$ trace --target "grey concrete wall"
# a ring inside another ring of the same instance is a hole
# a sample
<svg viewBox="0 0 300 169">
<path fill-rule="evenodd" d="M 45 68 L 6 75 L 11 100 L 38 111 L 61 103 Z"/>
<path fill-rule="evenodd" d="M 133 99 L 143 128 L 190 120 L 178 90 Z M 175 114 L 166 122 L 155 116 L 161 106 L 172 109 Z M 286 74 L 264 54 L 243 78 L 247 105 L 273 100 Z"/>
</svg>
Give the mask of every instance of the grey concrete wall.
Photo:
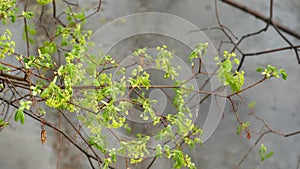
<svg viewBox="0 0 300 169">
<path fill-rule="evenodd" d="M 296 62 L 296 58 L 291 50 L 267 55 L 250 57 L 246 59 L 244 70 L 246 71 L 247 83 L 257 80 L 259 77 L 255 70 L 258 66 L 264 66 L 271 64 L 286 70 L 289 76 L 287 81 L 272 79 L 255 88 L 242 94 L 249 101 L 255 100 L 256 104 L 255 111 L 269 123 L 273 127 L 284 132 L 292 132 L 300 128 L 300 92 L 298 88 L 300 77 L 300 66 Z M 57 137 L 50 131 L 47 145 L 41 145 L 39 139 L 39 124 L 26 117 L 25 124 L 22 126 L 12 121 L 10 126 L 0 133 L 0 169 L 27 169 L 38 168 L 51 169 L 55 168 L 56 162 L 56 155 Z M 141 0 L 112 0 L 103 2 L 103 12 L 91 18 L 88 22 L 86 27 L 96 30 L 111 20 L 126 15 L 138 12 L 151 11 L 169 13 L 186 19 L 193 23 L 200 28 L 215 26 L 216 24 L 213 1 L 209 0 L 187 0 L 183 1 L 175 0 L 155 0 L 151 1 Z M 202 146 L 191 151 L 194 160 L 199 168 L 214 169 L 223 169 L 232 168 L 241 158 L 252 144 L 255 139 L 248 140 L 241 140 L 239 136 L 235 134 L 237 123 L 234 116 L 229 107 L 227 107 L 224 118 L 221 122 L 214 135 Z M 259 162 L 258 147 L 254 149 L 250 156 L 243 164 L 240 168 L 247 169 L 295 169 L 300 155 L 300 135 L 289 138 L 284 138 L 272 135 L 268 135 L 262 141 L 269 149 L 274 151 L 276 155 L 264 162 Z M 221 20 L 238 36 L 240 36 L 264 27 L 264 23 L 227 5 L 219 3 Z M 274 13 L 275 19 L 296 31 L 300 31 L 300 0 L 286 0 L 284 1 L 275 1 L 275 6 Z M 252 38 L 242 44 L 242 49 L 250 52 L 264 50 L 288 45 L 270 28 L 269 32 L 265 33 L 260 36 Z M 61 169 L 76 168 L 87 168 L 85 158 L 81 156 L 70 146 L 66 145 L 69 149 L 64 155 Z M 259 0 L 238 0 L 265 14 L 268 14 L 268 2 Z M 216 31 L 205 32 L 212 42 L 217 46 L 224 36 Z M 21 44 L 19 38 L 21 33 L 18 27 L 11 26 L 12 29 L 19 33 L 13 38 L 20 42 L 17 45 L 21 51 L 25 49 Z M 251 121 L 253 126 L 260 126 L 252 119 L 247 119 L 246 112 L 240 112 L 245 121 Z M 81 0 L 80 4 L 88 8 L 88 2 Z M 295 44 L 300 44 L 299 40 L 290 38 Z M 162 166 L 157 164 L 152 168 L 159 168 Z M 4 27 L 0 26 L 0 31 Z"/>
</svg>

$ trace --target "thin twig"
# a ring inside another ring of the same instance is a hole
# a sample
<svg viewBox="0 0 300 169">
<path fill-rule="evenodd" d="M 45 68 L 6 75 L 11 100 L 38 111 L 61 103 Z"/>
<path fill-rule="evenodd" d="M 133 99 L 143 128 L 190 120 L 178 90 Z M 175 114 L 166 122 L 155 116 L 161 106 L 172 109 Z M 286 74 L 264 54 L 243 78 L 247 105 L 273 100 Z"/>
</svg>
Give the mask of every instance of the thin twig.
<svg viewBox="0 0 300 169">
<path fill-rule="evenodd" d="M 266 54 L 277 52 L 287 50 L 295 49 L 300 48 L 300 45 L 296 45 L 298 46 L 291 46 L 279 48 L 267 50 L 265 51 L 256 52 L 252 53 L 246 53 L 242 56 L 256 56 Z"/>
<path fill-rule="evenodd" d="M 26 17 L 23 18 L 24 24 L 24 28 L 26 41 L 27 53 L 28 58 L 30 55 L 30 47 L 29 43 L 28 28 L 27 21 Z M 24 12 L 28 11 L 27 10 L 28 0 L 26 0 L 25 3 L 24 8 Z"/>
<path fill-rule="evenodd" d="M 269 79 L 265 77 L 255 83 L 247 87 L 242 89 L 243 90 L 238 91 L 227 96 L 225 97 L 229 98 L 235 95 L 245 91 L 251 88 L 252 88 L 257 85 L 261 83 L 267 79 Z"/>
<path fill-rule="evenodd" d="M 299 33 L 294 31 L 287 27 L 277 22 L 272 20 L 270 23 L 269 17 L 267 17 L 258 12 L 254 10 L 249 8 L 242 4 L 233 0 L 219 0 L 221 1 L 232 6 L 245 12 L 252 15 L 261 20 L 267 23 L 269 23 L 273 26 L 275 26 L 279 29 L 288 34 L 298 39 L 300 39 L 300 35 Z"/>
<path fill-rule="evenodd" d="M 247 152 L 238 163 L 234 168 L 234 169 L 238 169 L 240 166 L 244 161 L 250 153 L 259 142 L 263 137 L 264 136 L 269 133 L 271 133 L 271 131 L 265 131 L 265 132 L 261 134 L 254 144 L 249 148 Z"/>
</svg>

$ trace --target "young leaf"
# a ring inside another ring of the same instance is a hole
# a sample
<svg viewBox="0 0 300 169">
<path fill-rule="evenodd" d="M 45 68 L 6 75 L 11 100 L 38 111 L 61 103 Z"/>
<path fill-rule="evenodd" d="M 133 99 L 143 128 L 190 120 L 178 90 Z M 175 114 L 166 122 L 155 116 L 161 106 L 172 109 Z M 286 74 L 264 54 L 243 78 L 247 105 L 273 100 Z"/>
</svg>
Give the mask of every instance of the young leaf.
<svg viewBox="0 0 300 169">
<path fill-rule="evenodd" d="M 270 153 L 266 154 L 266 158 L 269 158 L 273 156 L 274 152 L 272 150 Z"/>
<path fill-rule="evenodd" d="M 41 5 L 47 5 L 47 4 L 52 2 L 54 0 L 36 0 L 38 4 L 39 3 Z"/>
<path fill-rule="evenodd" d="M 156 155 L 154 156 L 158 157 L 162 157 L 162 147 L 159 143 L 156 147 Z"/>
<path fill-rule="evenodd" d="M 250 108 L 253 108 L 255 106 L 256 102 L 254 101 L 252 101 L 252 102 L 248 104 L 249 109 Z"/>
<path fill-rule="evenodd" d="M 256 69 L 256 72 L 262 72 L 264 68 L 260 67 Z"/>
<path fill-rule="evenodd" d="M 284 69 L 281 69 L 277 72 L 280 73 L 283 79 L 286 80 L 288 76 L 288 75 L 285 71 Z"/>
<path fill-rule="evenodd" d="M 34 16 L 34 13 L 32 12 L 28 12 L 22 11 L 22 16 L 29 20 L 33 18 L 32 17 Z"/>
<path fill-rule="evenodd" d="M 0 118 L 0 128 L 5 127 L 9 125 L 9 122 L 5 122 L 4 119 Z"/>
<path fill-rule="evenodd" d="M 5 71 L 3 72 L 8 71 L 10 70 L 8 67 L 4 66 L 1 64 L 0 65 L 0 71 Z"/>
<path fill-rule="evenodd" d="M 264 160 L 269 158 L 273 156 L 274 152 L 272 151 L 268 153 L 267 150 L 266 146 L 263 144 L 261 144 L 261 146 L 259 150 L 259 153 L 261 157 L 261 161 L 265 161 Z"/>
<path fill-rule="evenodd" d="M 24 124 L 25 117 L 24 114 L 23 109 L 21 109 L 19 108 L 16 112 L 14 118 L 14 119 L 17 123 L 20 119 L 21 124 Z"/>
</svg>

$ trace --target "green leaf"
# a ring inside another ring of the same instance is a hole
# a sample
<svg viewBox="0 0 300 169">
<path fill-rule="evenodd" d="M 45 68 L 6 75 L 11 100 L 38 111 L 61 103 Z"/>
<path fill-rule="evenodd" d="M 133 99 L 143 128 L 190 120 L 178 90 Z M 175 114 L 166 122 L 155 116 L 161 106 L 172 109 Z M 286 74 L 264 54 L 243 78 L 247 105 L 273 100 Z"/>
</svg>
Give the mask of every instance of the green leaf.
<svg viewBox="0 0 300 169">
<path fill-rule="evenodd" d="M 54 0 L 36 0 L 38 4 L 39 3 L 41 5 L 45 5 L 52 2 Z"/>
<path fill-rule="evenodd" d="M 35 28 L 33 27 L 35 26 L 29 25 L 25 26 L 24 25 L 23 34 L 22 36 L 25 41 L 26 39 L 26 29 L 28 33 L 28 36 L 28 41 L 32 44 L 36 43 L 35 42 L 34 39 L 30 38 L 32 37 L 30 36 L 29 35 L 35 35 L 37 33 Z"/>
<path fill-rule="evenodd" d="M 17 110 L 15 114 L 14 119 L 17 123 L 18 122 L 20 117 L 20 112 L 19 111 L 21 110 Z"/>
<path fill-rule="evenodd" d="M 11 34 L 10 30 L 6 29 L 6 30 L 0 37 L 0 49 L 1 47 L 0 54 L 0 58 L 3 59 L 4 59 L 6 55 L 10 55 L 14 53 L 15 51 L 15 42 L 13 41 L 11 41 L 12 33 Z"/>
<path fill-rule="evenodd" d="M 23 111 L 24 110 L 19 108 L 16 112 L 14 118 L 14 119 L 16 122 L 20 121 L 22 125 L 23 123 L 24 125 L 25 116 Z"/>
<path fill-rule="evenodd" d="M 265 76 L 266 78 L 273 77 L 279 78 L 280 77 L 279 74 L 281 75 L 284 80 L 286 80 L 288 76 L 288 75 L 285 71 L 284 69 L 281 69 L 277 71 L 277 68 L 275 66 L 269 65 L 265 68 L 258 68 L 257 70 L 258 72 L 262 72 L 261 74 Z"/>
<path fill-rule="evenodd" d="M 229 53 L 226 51 L 224 51 L 224 55 L 223 55 L 225 59 L 224 58 L 221 62 L 220 60 L 216 60 L 217 65 L 219 65 L 219 69 L 217 72 L 218 74 L 218 78 L 223 82 L 224 86 L 229 85 L 231 88 L 232 92 L 237 92 L 241 90 L 244 84 L 244 76 L 245 72 L 243 71 L 240 72 L 236 71 L 235 70 L 235 74 L 232 70 L 233 68 L 233 63 L 238 65 L 239 61 L 234 53 Z"/>
<path fill-rule="evenodd" d="M 260 67 L 256 69 L 257 72 L 261 72 L 265 69 L 262 67 Z"/>
<path fill-rule="evenodd" d="M 39 114 L 44 115 L 46 114 L 46 111 L 44 109 L 40 108 L 37 110 L 39 110 Z"/>
<path fill-rule="evenodd" d="M 20 120 L 21 124 L 24 124 L 25 118 L 24 112 L 22 110 L 22 113 L 20 115 Z"/>
<path fill-rule="evenodd" d="M 201 58 L 206 55 L 207 47 L 208 47 L 208 43 L 207 42 L 205 43 L 201 43 L 197 44 L 195 48 L 191 54 L 190 54 L 189 58 L 189 62 L 191 62 L 194 60 L 192 59 Z"/>
<path fill-rule="evenodd" d="M 33 18 L 34 14 L 33 12 L 28 12 L 22 11 L 22 16 L 29 20 Z"/>
<path fill-rule="evenodd" d="M 57 48 L 56 43 L 52 42 L 45 42 L 39 49 L 42 54 L 47 53 L 52 54 L 57 51 Z"/>
<path fill-rule="evenodd" d="M 279 72 L 284 80 L 286 80 L 288 76 L 288 75 L 285 71 L 284 69 L 281 69 L 277 72 Z"/>
<path fill-rule="evenodd" d="M 244 130 L 250 126 L 250 122 L 246 121 L 248 122 L 242 123 L 238 128 L 237 126 L 236 134 L 240 134 L 240 132 Z"/>
<path fill-rule="evenodd" d="M 9 125 L 9 122 L 5 122 L 4 119 L 0 118 L 0 128 L 5 127 Z"/>
<path fill-rule="evenodd" d="M 236 133 L 236 134 L 240 134 L 241 130 L 242 132 L 242 127 L 240 125 L 238 128 L 237 126 Z"/>
<path fill-rule="evenodd" d="M 254 101 L 252 101 L 252 102 L 248 104 L 249 109 L 250 108 L 253 108 L 255 106 L 256 102 Z"/>
<path fill-rule="evenodd" d="M 237 66 L 238 65 L 240 64 L 240 60 L 238 58 L 234 58 L 234 62 Z"/>
<path fill-rule="evenodd" d="M 270 153 L 266 154 L 266 158 L 269 158 L 273 156 L 274 152 L 272 150 Z"/>
<path fill-rule="evenodd" d="M 175 150 L 171 150 L 171 155 L 173 156 L 172 160 L 175 162 L 173 166 L 173 168 L 179 169 L 180 168 L 184 166 L 185 164 L 185 160 L 184 155 L 182 151 L 177 149 L 173 149 Z"/>
<path fill-rule="evenodd" d="M 156 155 L 154 156 L 158 157 L 162 157 L 162 147 L 159 143 L 156 147 Z"/>
<path fill-rule="evenodd" d="M 10 70 L 8 67 L 4 66 L 1 64 L 0 65 L 0 71 L 4 71 L 5 72 Z"/>
<path fill-rule="evenodd" d="M 266 146 L 263 144 L 261 144 L 261 146 L 259 150 L 259 153 L 261 157 L 261 159 L 260 157 L 261 161 L 265 161 L 264 160 L 269 158 L 273 156 L 274 152 L 272 151 L 268 153 L 267 150 Z"/>
<path fill-rule="evenodd" d="M 16 4 L 16 0 L 1 0 L 0 3 L 0 20 L 1 20 L 3 24 L 7 24 L 9 17 L 12 22 L 15 22 L 16 19 L 16 15 L 18 11 L 18 8 Z"/>
</svg>

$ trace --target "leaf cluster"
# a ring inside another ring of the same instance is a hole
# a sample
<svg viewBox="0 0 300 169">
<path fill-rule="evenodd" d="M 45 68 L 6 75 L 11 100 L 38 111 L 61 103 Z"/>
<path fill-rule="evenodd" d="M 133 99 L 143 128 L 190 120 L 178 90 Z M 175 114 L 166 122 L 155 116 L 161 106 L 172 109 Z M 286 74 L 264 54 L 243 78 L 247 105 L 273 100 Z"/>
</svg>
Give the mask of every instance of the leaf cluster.
<svg viewBox="0 0 300 169">
<path fill-rule="evenodd" d="M 277 68 L 271 65 L 267 65 L 267 67 L 266 68 L 260 67 L 256 69 L 257 72 L 261 72 L 261 75 L 263 75 L 267 78 L 273 77 L 278 78 L 280 78 L 279 74 L 280 76 L 281 74 L 282 79 L 286 80 L 288 76 L 288 75 L 284 69 L 281 69 L 277 70 Z"/>
<path fill-rule="evenodd" d="M 261 146 L 259 150 L 259 153 L 261 157 L 260 160 L 263 161 L 273 156 L 274 152 L 272 151 L 268 152 L 268 151 L 265 145 L 263 144 L 261 144 Z"/>
<path fill-rule="evenodd" d="M 25 101 L 25 103 L 22 99 L 20 102 L 20 105 L 18 109 L 15 114 L 14 118 L 16 122 L 20 121 L 21 124 L 24 124 L 25 119 L 24 110 L 29 110 L 32 103 L 31 101 Z"/>
<path fill-rule="evenodd" d="M 233 72 L 233 65 L 237 65 L 241 62 L 239 60 L 234 53 L 228 53 L 226 50 L 223 55 L 223 59 L 221 61 L 219 57 L 215 57 L 215 59 L 219 67 L 218 71 L 217 71 L 219 79 L 222 81 L 225 86 L 228 85 L 229 85 L 233 93 L 241 90 L 244 84 L 244 76 L 245 72 L 243 71 L 239 72 L 237 71 Z"/>
<path fill-rule="evenodd" d="M 0 58 L 3 59 L 4 59 L 6 55 L 12 55 L 15 51 L 15 42 L 11 40 L 11 38 L 12 34 L 11 34 L 10 30 L 6 29 L 6 30 L 0 37 Z"/>
<path fill-rule="evenodd" d="M 3 24 L 7 24 L 9 17 L 11 22 L 15 22 L 16 20 L 16 16 L 17 18 L 16 14 L 18 11 L 17 5 L 16 4 L 16 0 L 1 0 L 0 3 L 0 20 L 1 20 Z"/>
</svg>

